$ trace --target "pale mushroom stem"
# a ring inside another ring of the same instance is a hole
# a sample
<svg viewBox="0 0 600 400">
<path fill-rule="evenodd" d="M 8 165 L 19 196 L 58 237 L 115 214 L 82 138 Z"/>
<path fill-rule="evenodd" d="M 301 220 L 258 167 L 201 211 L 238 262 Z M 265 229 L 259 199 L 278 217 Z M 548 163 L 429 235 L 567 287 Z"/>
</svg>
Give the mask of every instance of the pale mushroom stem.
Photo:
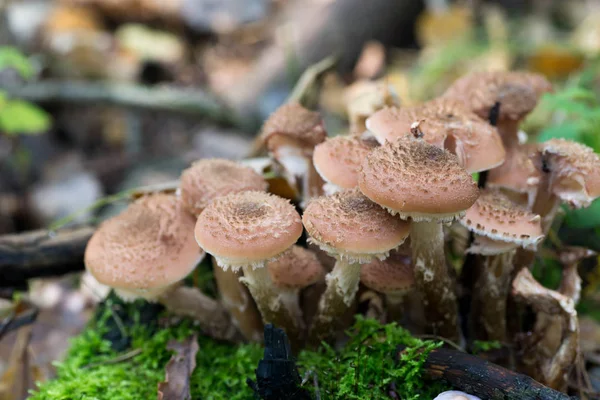
<svg viewBox="0 0 600 400">
<path fill-rule="evenodd" d="M 333 269 L 326 277 L 327 287 L 321 298 L 318 311 L 312 322 L 309 334 L 309 341 L 313 344 L 318 345 L 320 341 L 325 340 L 335 334 L 339 328 L 339 322 L 352 305 L 359 285 L 360 277 L 360 264 L 356 263 L 349 263 L 343 260 L 338 260 Z"/>
<path fill-rule="evenodd" d="M 501 137 L 506 150 L 509 151 L 519 145 L 519 136 L 518 134 L 519 130 L 520 120 L 509 120 L 505 120 L 499 121 L 496 127 Z"/>
<path fill-rule="evenodd" d="M 239 329 L 246 340 L 253 342 L 262 342 L 263 336 L 263 325 L 261 317 L 252 298 L 248 292 L 248 290 L 239 280 L 238 274 L 232 270 L 226 271 L 219 266 L 213 257 L 213 270 L 221 301 L 223 305 L 229 312 L 233 318 L 233 322 Z"/>
<path fill-rule="evenodd" d="M 387 323 L 395 322 L 400 323 L 402 319 L 404 314 L 403 310 L 404 306 L 404 293 L 396 293 L 390 292 L 385 295 L 386 299 L 387 315 Z"/>
<path fill-rule="evenodd" d="M 252 266 L 243 266 L 244 276 L 239 280 L 247 286 L 255 301 L 265 323 L 271 323 L 285 330 L 293 347 L 297 349 L 301 342 L 303 331 L 303 324 L 302 319 L 298 320 L 294 311 L 288 309 L 286 304 L 282 300 L 280 296 L 280 290 L 276 288 L 266 267 L 253 268 Z"/>
<path fill-rule="evenodd" d="M 302 310 L 300 306 L 299 297 L 299 289 L 279 289 L 279 298 L 283 306 L 291 315 L 297 323 L 299 325 L 299 329 L 303 332 L 306 328 L 305 324 Z"/>
<path fill-rule="evenodd" d="M 502 342 L 506 341 L 507 335 L 506 321 L 507 311 L 507 301 L 510 288 L 511 272 L 513 268 L 512 262 L 516 252 L 513 250 L 496 255 L 488 256 L 483 258 L 483 270 L 479 275 L 476 283 L 474 287 L 475 291 L 473 298 L 474 304 L 472 308 L 478 317 L 477 326 L 481 327 L 485 333 L 485 340 L 496 340 Z"/>
<path fill-rule="evenodd" d="M 542 175 L 540 179 L 536 197 L 532 208 L 532 212 L 539 215 L 542 219 L 542 230 L 544 234 L 547 234 L 551 227 L 560 205 L 560 199 L 551 192 L 551 177 L 549 172 L 543 171 Z"/>
<path fill-rule="evenodd" d="M 158 300 L 163 305 L 172 313 L 176 315 L 192 318 L 198 322 L 203 330 L 210 336 L 220 340 L 235 341 L 240 338 L 238 330 L 231 321 L 230 316 L 222 305 L 218 302 L 202 293 L 199 289 L 190 287 L 180 286 L 164 293 Z"/>
<path fill-rule="evenodd" d="M 302 208 L 306 205 L 310 199 L 323 194 L 322 187 L 324 183 L 320 176 L 317 172 L 312 162 L 312 159 L 298 153 L 297 149 L 287 147 L 280 150 L 281 158 L 280 156 L 279 161 L 284 168 L 288 177 L 290 184 L 296 185 L 300 184 L 299 189 L 302 195 Z"/>
<path fill-rule="evenodd" d="M 448 273 L 444 251 L 444 242 L 442 224 L 437 222 L 413 221 L 411 227 L 411 244 L 415 278 L 418 288 L 423 292 L 426 318 L 430 329 L 436 334 L 449 339 L 458 339 L 459 335 L 457 320 L 458 314 L 456 296 L 454 290 L 454 283 Z"/>
</svg>

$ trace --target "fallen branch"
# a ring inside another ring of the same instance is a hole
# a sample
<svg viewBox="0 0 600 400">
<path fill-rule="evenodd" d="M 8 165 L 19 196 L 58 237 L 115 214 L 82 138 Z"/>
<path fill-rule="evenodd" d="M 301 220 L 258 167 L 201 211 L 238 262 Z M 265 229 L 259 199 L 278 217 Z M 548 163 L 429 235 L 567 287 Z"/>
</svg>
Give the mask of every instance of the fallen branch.
<svg viewBox="0 0 600 400">
<path fill-rule="evenodd" d="M 84 82 L 47 80 L 19 86 L 13 85 L 0 87 L 11 96 L 38 103 L 55 102 L 82 103 L 105 103 L 137 108 L 185 114 L 209 119 L 214 122 L 239 128 L 245 132 L 253 133 L 257 127 L 257 122 L 250 118 L 242 118 L 232 109 L 228 107 L 213 95 L 200 90 L 188 90 L 170 87 L 148 87 L 134 84 L 98 82 Z"/>
<path fill-rule="evenodd" d="M 67 229 L 56 232 L 40 230 L 19 234 L 15 234 L 0 236 L 0 287 L 25 287 L 28 279 L 41 277 L 58 276 L 84 269 L 83 258 L 86 245 L 94 230 L 90 225 L 73 229 Z"/>
<path fill-rule="evenodd" d="M 451 349 L 440 348 L 430 352 L 423 366 L 426 373 L 430 378 L 443 380 L 455 388 L 487 400 L 563 400 L 576 399 L 558 391 L 548 388 L 529 377 L 512 371 L 469 354 Z"/>
</svg>

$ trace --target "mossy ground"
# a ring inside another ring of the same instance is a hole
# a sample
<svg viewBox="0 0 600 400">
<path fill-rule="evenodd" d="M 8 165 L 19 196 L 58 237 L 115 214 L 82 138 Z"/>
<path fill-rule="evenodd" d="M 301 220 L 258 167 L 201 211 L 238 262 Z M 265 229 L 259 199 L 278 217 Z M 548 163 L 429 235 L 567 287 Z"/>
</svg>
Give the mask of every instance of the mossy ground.
<svg viewBox="0 0 600 400">
<path fill-rule="evenodd" d="M 165 348 L 170 339 L 181 340 L 197 331 L 189 320 L 167 328 L 157 328 L 155 323 L 140 315 L 139 305 L 123 306 L 117 316 L 112 306 L 103 308 L 82 334 L 72 340 L 72 345 L 65 360 L 56 364 L 58 375 L 56 379 L 42 384 L 32 395 L 31 400 L 111 399 L 134 400 L 156 398 L 157 383 L 164 380 L 166 364 L 172 353 Z M 302 351 L 298 357 L 298 367 L 302 376 L 311 371 L 317 375 L 321 399 L 390 399 L 390 392 L 394 391 L 400 399 L 430 399 L 444 389 L 439 383 L 423 382 L 421 365 L 427 352 L 440 344 L 413 338 L 404 330 L 394 325 L 383 325 L 371 320 L 359 319 L 349 332 L 351 338 L 340 353 L 324 345 L 317 351 Z M 197 366 L 191 379 L 192 399 L 237 400 L 253 399 L 253 393 L 246 384 L 246 378 L 254 378 L 254 370 L 264 353 L 260 345 L 250 344 L 234 346 L 199 336 L 200 349 L 197 355 Z M 394 359 L 398 345 L 408 346 L 399 360 Z M 315 388 L 312 377 L 305 384 L 311 391 Z M 114 340 L 122 333 L 126 333 L 127 340 Z"/>
</svg>

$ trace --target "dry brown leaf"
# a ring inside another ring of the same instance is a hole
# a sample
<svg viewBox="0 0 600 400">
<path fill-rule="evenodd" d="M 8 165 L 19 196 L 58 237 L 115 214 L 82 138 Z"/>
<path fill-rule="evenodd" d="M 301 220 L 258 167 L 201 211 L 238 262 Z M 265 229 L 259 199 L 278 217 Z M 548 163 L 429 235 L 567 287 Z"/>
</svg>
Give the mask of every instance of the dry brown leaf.
<svg viewBox="0 0 600 400">
<path fill-rule="evenodd" d="M 187 400 L 191 399 L 190 386 L 190 377 L 196 366 L 196 355 L 199 349 L 196 335 L 193 335 L 181 342 L 170 340 L 166 348 L 175 352 L 165 367 L 166 371 L 165 381 L 158 384 L 158 400 Z"/>
</svg>

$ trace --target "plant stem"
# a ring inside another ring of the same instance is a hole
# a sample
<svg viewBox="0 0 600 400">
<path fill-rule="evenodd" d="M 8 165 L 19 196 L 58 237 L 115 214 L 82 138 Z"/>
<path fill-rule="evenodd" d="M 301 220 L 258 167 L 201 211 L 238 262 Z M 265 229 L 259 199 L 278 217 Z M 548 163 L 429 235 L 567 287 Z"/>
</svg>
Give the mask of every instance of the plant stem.
<svg viewBox="0 0 600 400">
<path fill-rule="evenodd" d="M 442 224 L 437 222 L 421 222 L 413 221 L 411 225 L 411 244 L 415 278 L 418 288 L 423 292 L 426 318 L 429 329 L 434 333 L 447 338 L 455 340 L 460 336 L 457 324 L 457 318 L 458 312 L 454 284 L 448 272 L 444 252 L 444 242 Z"/>
</svg>

